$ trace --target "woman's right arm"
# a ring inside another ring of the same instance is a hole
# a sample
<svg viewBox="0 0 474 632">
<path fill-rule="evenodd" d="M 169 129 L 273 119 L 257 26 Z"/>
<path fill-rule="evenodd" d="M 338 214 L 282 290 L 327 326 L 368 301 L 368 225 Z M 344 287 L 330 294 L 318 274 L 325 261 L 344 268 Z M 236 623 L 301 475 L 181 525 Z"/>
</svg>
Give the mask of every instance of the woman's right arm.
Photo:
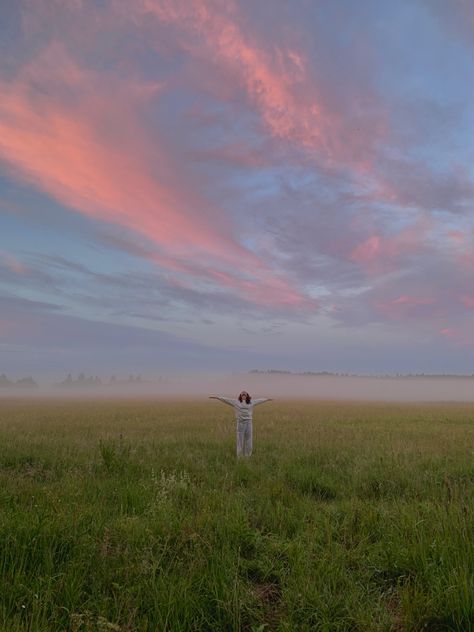
<svg viewBox="0 0 474 632">
<path fill-rule="evenodd" d="M 233 407 L 234 407 L 237 401 L 237 400 L 229 398 L 227 398 L 219 396 L 211 396 L 208 398 L 212 399 L 216 399 L 220 401 Z"/>
</svg>

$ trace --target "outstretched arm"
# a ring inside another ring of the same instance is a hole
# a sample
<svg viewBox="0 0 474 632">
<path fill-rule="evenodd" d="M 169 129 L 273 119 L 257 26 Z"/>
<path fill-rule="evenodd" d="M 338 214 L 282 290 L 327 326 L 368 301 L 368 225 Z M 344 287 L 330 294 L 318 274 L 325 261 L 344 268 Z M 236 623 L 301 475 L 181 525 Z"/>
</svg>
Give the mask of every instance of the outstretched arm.
<svg viewBox="0 0 474 632">
<path fill-rule="evenodd" d="M 252 401 L 254 405 L 255 406 L 260 404 L 265 403 L 269 401 L 273 401 L 272 398 L 262 398 L 258 399 L 253 399 Z"/>
<path fill-rule="evenodd" d="M 208 398 L 212 399 L 216 399 L 222 402 L 231 406 L 235 406 L 237 401 L 237 400 L 234 399 L 217 396 L 211 396 Z"/>
</svg>

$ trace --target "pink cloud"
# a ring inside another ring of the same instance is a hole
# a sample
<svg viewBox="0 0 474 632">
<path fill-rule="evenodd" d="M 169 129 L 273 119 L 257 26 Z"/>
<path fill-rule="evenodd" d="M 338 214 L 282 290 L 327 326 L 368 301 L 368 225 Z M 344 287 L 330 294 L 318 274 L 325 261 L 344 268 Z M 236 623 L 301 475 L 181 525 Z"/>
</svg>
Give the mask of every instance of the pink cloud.
<svg viewBox="0 0 474 632">
<path fill-rule="evenodd" d="M 382 238 L 377 235 L 372 235 L 363 242 L 357 245 L 352 251 L 349 256 L 351 260 L 357 263 L 371 264 L 381 256 L 382 248 Z"/>
<path fill-rule="evenodd" d="M 141 109 L 159 94 L 162 86 L 140 82 L 121 83 L 84 69 L 75 63 L 61 44 L 53 43 L 42 55 L 21 70 L 13 82 L 0 82 L 0 157 L 17 177 L 27 180 L 62 203 L 92 218 L 120 225 L 144 235 L 158 247 L 156 258 L 170 270 L 182 270 L 193 277 L 197 273 L 235 291 L 244 299 L 286 306 L 307 306 L 314 303 L 285 280 L 277 276 L 258 256 L 239 244 L 221 211 L 211 207 L 190 188 L 173 167 L 172 160 L 155 135 L 152 139 L 140 119 Z"/>
<path fill-rule="evenodd" d="M 471 251 L 463 254 L 458 257 L 459 261 L 462 265 L 466 267 L 471 268 L 474 266 L 474 252 Z"/>
<path fill-rule="evenodd" d="M 160 265 L 168 269 L 186 275 L 185 277 L 169 279 L 171 283 L 181 288 L 194 289 L 193 279 L 199 279 L 205 282 L 214 282 L 219 286 L 235 291 L 245 301 L 255 305 L 294 308 L 300 308 L 313 311 L 319 307 L 319 301 L 304 295 L 296 288 L 292 288 L 287 281 L 269 273 L 259 275 L 256 280 L 249 277 L 243 278 L 204 264 L 199 261 L 192 261 L 156 255 L 151 255 L 151 259 Z"/>
<path fill-rule="evenodd" d="M 465 244 L 466 240 L 466 237 L 464 233 L 458 230 L 451 230 L 447 232 L 448 237 L 457 245 L 461 245 Z"/>
<path fill-rule="evenodd" d="M 467 331 L 463 329 L 457 329 L 451 327 L 447 327 L 440 330 L 441 336 L 450 341 L 457 347 L 461 348 L 474 346 L 474 338 L 472 335 L 471 328 Z"/>
<path fill-rule="evenodd" d="M 265 128 L 272 137 L 306 150 L 319 164 L 349 171 L 348 177 L 364 190 L 371 190 L 367 197 L 372 204 L 387 203 L 409 208 L 430 208 L 439 204 L 443 207 L 461 204 L 473 194 L 469 173 L 457 167 L 438 181 L 429 168 L 403 160 L 382 160 L 381 143 L 391 143 L 388 106 L 371 94 L 368 84 L 359 90 L 353 88 L 350 96 L 351 108 L 344 108 L 334 96 L 337 92 L 330 80 L 314 79 L 312 63 L 302 48 L 276 43 L 252 27 L 238 3 L 233 0 L 214 1 L 210 0 L 141 0 L 132 6 L 118 2 L 124 12 L 131 11 L 148 25 L 153 15 L 162 23 L 171 25 L 181 34 L 180 45 L 195 60 L 206 60 L 212 67 L 221 69 L 225 87 L 221 87 L 221 98 L 235 102 L 234 84 L 244 90 L 248 100 L 258 113 Z M 389 239 L 374 235 L 354 250 L 354 261 L 370 263 L 378 259 L 378 253 L 386 252 L 385 246 L 397 248 Z M 223 149 L 223 158 L 248 166 L 255 164 L 255 157 L 249 149 L 247 158 L 244 151 L 233 152 Z M 350 115 L 356 111 L 364 113 L 356 120 Z"/>
<path fill-rule="evenodd" d="M 457 336 L 457 332 L 453 328 L 445 327 L 440 330 L 440 333 L 443 337 L 451 339 Z"/>
<path fill-rule="evenodd" d="M 433 299 L 425 298 L 420 298 L 409 296 L 403 295 L 393 300 L 392 303 L 394 305 L 429 305 L 433 303 Z"/>
<path fill-rule="evenodd" d="M 405 257 L 425 251 L 428 247 L 429 232 L 433 225 L 432 221 L 422 218 L 422 219 L 395 233 L 387 236 L 376 233 L 371 235 L 354 247 L 349 253 L 347 258 L 352 262 L 362 265 L 371 274 L 390 271 L 402 264 Z"/>
<path fill-rule="evenodd" d="M 376 310 L 388 318 L 396 320 L 415 317 L 419 316 L 421 312 L 426 313 L 426 307 L 434 305 L 435 301 L 434 299 L 425 297 L 417 297 L 406 295 L 402 295 L 394 299 L 388 301 L 376 300 L 373 305 Z"/>
<path fill-rule="evenodd" d="M 4 253 L 0 253 L 0 255 L 6 267 L 10 271 L 15 274 L 20 275 L 24 274 L 27 270 L 26 266 L 22 263 L 15 257 L 11 255 Z"/>
<path fill-rule="evenodd" d="M 446 234 L 449 240 L 454 259 L 461 267 L 468 269 L 474 264 L 474 233 L 471 227 L 466 227 L 465 231 L 455 230 L 449 230 Z"/>
<path fill-rule="evenodd" d="M 379 106 L 377 116 L 371 118 L 369 130 L 361 129 L 362 123 L 355 125 L 331 106 L 325 88 L 313 80 L 305 53 L 290 47 L 276 47 L 253 34 L 251 29 L 246 27 L 243 15 L 233 0 L 218 3 L 207 0 L 176 0 L 169 2 L 162 0 L 143 0 L 132 5 L 121 5 L 126 12 L 130 11 L 149 22 L 150 15 L 162 22 L 171 24 L 186 35 L 181 38 L 181 46 L 198 59 L 203 58 L 223 69 L 228 76 L 245 90 L 250 102 L 256 106 L 264 125 L 273 137 L 292 143 L 311 152 L 316 152 L 319 158 L 334 166 L 349 165 L 363 175 L 369 171 L 373 157 L 373 147 L 379 138 L 385 136 L 387 129 L 386 117 Z M 362 112 L 369 95 L 361 93 L 352 97 L 353 112 L 358 106 Z"/>
<path fill-rule="evenodd" d="M 474 309 L 474 296 L 468 295 L 462 295 L 460 299 L 463 304 L 467 307 L 471 309 Z"/>
</svg>

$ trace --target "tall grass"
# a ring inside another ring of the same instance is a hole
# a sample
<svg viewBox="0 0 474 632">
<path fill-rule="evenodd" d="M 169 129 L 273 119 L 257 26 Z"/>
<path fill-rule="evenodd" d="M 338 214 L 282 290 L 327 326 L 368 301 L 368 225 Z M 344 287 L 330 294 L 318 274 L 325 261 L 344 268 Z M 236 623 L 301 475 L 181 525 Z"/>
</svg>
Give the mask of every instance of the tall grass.
<svg viewBox="0 0 474 632">
<path fill-rule="evenodd" d="M 474 405 L 401 405 L 324 402 L 274 402 L 256 410 L 254 456 L 248 460 L 235 460 L 233 417 L 227 408 L 208 402 L 86 402 L 2 400 L 0 410 L 0 629 L 8 631 L 238 631 L 408 631 L 474 630 L 474 458 Z"/>
</svg>

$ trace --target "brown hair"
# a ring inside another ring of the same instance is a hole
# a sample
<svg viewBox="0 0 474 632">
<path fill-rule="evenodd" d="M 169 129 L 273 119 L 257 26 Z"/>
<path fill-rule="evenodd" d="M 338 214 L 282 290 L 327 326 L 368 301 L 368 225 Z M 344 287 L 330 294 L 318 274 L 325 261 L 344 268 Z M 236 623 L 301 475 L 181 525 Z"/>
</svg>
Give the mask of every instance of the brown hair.
<svg viewBox="0 0 474 632">
<path fill-rule="evenodd" d="M 246 395 L 246 404 L 250 404 L 251 402 L 251 398 L 249 394 L 247 392 Z M 242 404 L 243 399 L 241 394 L 240 393 L 238 399 Z"/>
</svg>

